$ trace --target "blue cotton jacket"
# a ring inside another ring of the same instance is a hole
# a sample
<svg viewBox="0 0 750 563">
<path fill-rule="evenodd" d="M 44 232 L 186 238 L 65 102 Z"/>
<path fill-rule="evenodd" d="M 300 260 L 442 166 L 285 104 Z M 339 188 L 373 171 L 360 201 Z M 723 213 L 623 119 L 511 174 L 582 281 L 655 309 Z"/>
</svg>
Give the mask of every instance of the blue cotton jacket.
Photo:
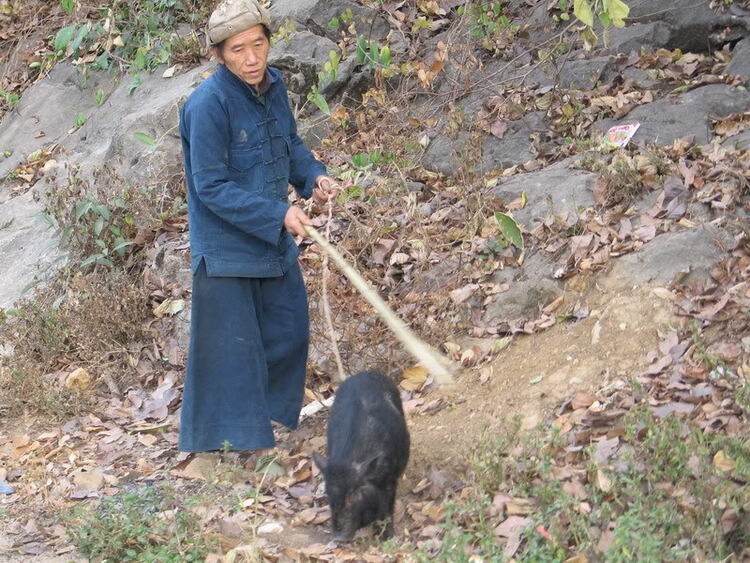
<svg viewBox="0 0 750 563">
<path fill-rule="evenodd" d="M 193 273 L 204 259 L 209 276 L 256 277 L 274 277 L 283 275 L 297 259 L 298 250 L 291 235 L 282 225 L 288 208 L 288 184 L 292 184 L 302 198 L 311 197 L 316 177 L 326 173 L 325 166 L 314 158 L 297 134 L 296 123 L 289 107 L 287 92 L 278 69 L 268 67 L 269 89 L 261 95 L 221 64 L 218 70 L 197 87 L 180 110 L 180 129 L 188 191 L 188 209 Z"/>
</svg>

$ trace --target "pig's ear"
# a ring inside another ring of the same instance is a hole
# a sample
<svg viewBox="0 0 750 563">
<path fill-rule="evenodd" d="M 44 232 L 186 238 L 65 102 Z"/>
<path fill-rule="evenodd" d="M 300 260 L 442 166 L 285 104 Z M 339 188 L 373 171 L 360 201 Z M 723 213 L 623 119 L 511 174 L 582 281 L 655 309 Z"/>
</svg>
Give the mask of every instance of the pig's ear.
<svg viewBox="0 0 750 563">
<path fill-rule="evenodd" d="M 368 475 L 373 473 L 377 466 L 378 462 L 381 458 L 381 454 L 376 454 L 362 462 L 354 463 L 354 471 L 357 479 L 364 479 Z"/>
<path fill-rule="evenodd" d="M 325 474 L 327 467 L 328 463 L 327 459 L 316 452 L 312 452 L 312 458 L 314 462 L 320 470 L 321 472 Z"/>
</svg>

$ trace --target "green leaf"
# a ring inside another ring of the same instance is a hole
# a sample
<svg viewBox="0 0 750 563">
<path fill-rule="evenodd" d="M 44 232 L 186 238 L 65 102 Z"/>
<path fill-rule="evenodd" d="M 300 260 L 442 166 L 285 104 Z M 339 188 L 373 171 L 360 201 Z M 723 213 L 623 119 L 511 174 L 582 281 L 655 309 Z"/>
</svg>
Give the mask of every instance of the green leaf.
<svg viewBox="0 0 750 563">
<path fill-rule="evenodd" d="M 128 95 L 132 95 L 133 92 L 142 84 L 142 80 L 140 74 L 141 73 L 136 73 L 133 78 L 132 82 L 127 86 Z"/>
<path fill-rule="evenodd" d="M 340 203 L 346 203 L 353 199 L 361 199 L 364 195 L 364 191 L 362 187 L 358 185 L 354 184 L 349 186 L 338 195 L 337 200 Z"/>
<path fill-rule="evenodd" d="M 138 70 L 142 70 L 146 68 L 147 63 L 146 56 L 146 51 L 142 48 L 138 48 L 135 58 L 133 63 L 135 68 Z"/>
<path fill-rule="evenodd" d="M 95 243 L 101 248 L 104 250 L 106 250 L 106 244 L 103 240 L 99 239 L 96 239 Z"/>
<path fill-rule="evenodd" d="M 126 241 L 122 240 L 115 245 L 112 250 L 117 252 L 123 254 L 121 251 L 125 249 L 127 247 L 135 244 L 134 242 L 130 241 Z"/>
<path fill-rule="evenodd" d="M 76 32 L 76 25 L 68 25 L 59 30 L 56 35 L 53 42 L 53 47 L 56 52 L 64 51 L 72 40 Z"/>
<path fill-rule="evenodd" d="M 612 25 L 612 21 L 608 13 L 604 12 L 603 12 L 599 14 L 598 15 L 599 19 L 603 27 L 606 28 L 610 27 Z"/>
<path fill-rule="evenodd" d="M 307 96 L 307 99 L 315 105 L 322 112 L 327 115 L 330 115 L 330 108 L 325 98 L 316 87 L 313 87 Z"/>
<path fill-rule="evenodd" d="M 102 204 L 97 204 L 95 207 L 96 212 L 101 216 L 104 220 L 109 221 L 111 214 L 109 209 L 106 205 Z"/>
<path fill-rule="evenodd" d="M 57 229 L 59 226 L 57 221 L 54 217 L 47 213 L 41 212 L 34 215 L 34 217 L 39 219 L 49 226 L 51 228 Z"/>
<path fill-rule="evenodd" d="M 359 62 L 364 63 L 367 57 L 367 51 L 369 47 L 367 39 L 363 36 L 360 35 L 358 38 L 357 43 L 356 55 Z"/>
<path fill-rule="evenodd" d="M 72 15 L 75 5 L 75 0 L 60 0 L 60 4 L 65 13 L 69 15 Z"/>
<path fill-rule="evenodd" d="M 96 221 L 94 225 L 94 232 L 95 236 L 99 236 L 101 233 L 105 225 L 104 218 L 100 216 Z"/>
<path fill-rule="evenodd" d="M 604 0 L 604 4 L 605 10 L 608 14 L 614 26 L 620 28 L 625 26 L 625 22 L 624 19 L 629 15 L 629 6 L 620 0 Z"/>
<path fill-rule="evenodd" d="M 508 214 L 497 212 L 494 216 L 500 228 L 500 230 L 504 237 L 512 244 L 521 250 L 524 248 L 524 243 L 522 233 L 515 220 Z"/>
<path fill-rule="evenodd" d="M 142 132 L 135 132 L 133 135 L 136 139 L 149 146 L 156 146 L 156 141 L 151 137 L 147 134 Z"/>
<path fill-rule="evenodd" d="M 83 260 L 80 265 L 81 267 L 85 267 L 93 263 L 103 256 L 100 254 L 95 254 L 97 255 L 92 255 Z"/>
<path fill-rule="evenodd" d="M 77 34 L 71 44 L 71 51 L 76 52 L 81 44 L 88 34 L 88 30 L 86 26 L 82 25 L 79 29 Z"/>
<path fill-rule="evenodd" d="M 384 67 L 390 66 L 391 62 L 391 52 L 389 46 L 384 46 L 380 52 L 380 64 Z"/>
<path fill-rule="evenodd" d="M 77 222 L 80 218 L 84 215 L 92 208 L 93 204 L 91 201 L 79 201 L 76 205 L 75 218 Z"/>
<path fill-rule="evenodd" d="M 110 260 L 102 256 L 96 259 L 96 263 L 110 267 L 114 267 L 114 263 Z"/>
<path fill-rule="evenodd" d="M 98 107 L 99 106 L 103 105 L 105 98 L 105 94 L 104 90 L 100 88 L 101 89 L 98 89 L 95 95 L 95 103 Z"/>
<path fill-rule="evenodd" d="M 588 0 L 573 0 L 574 8 L 574 15 L 581 21 L 590 27 L 594 25 L 594 15 L 590 4 Z"/>
</svg>

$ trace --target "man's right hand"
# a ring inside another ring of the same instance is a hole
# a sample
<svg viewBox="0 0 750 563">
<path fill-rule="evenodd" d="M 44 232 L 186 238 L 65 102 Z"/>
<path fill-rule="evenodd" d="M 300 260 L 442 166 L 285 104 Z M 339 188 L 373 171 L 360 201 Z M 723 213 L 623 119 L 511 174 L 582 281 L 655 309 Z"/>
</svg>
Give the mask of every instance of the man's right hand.
<svg viewBox="0 0 750 563">
<path fill-rule="evenodd" d="M 312 222 L 305 212 L 301 208 L 294 206 L 290 206 L 284 218 L 284 225 L 285 229 L 294 235 L 306 237 L 307 236 L 307 232 L 304 227 L 306 225 L 312 225 Z"/>
</svg>

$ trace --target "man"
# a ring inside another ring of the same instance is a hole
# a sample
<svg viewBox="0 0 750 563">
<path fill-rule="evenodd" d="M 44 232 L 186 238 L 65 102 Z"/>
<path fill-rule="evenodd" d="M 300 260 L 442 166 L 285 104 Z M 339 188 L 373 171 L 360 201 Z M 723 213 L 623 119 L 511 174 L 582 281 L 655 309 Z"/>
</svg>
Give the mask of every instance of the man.
<svg viewBox="0 0 750 563">
<path fill-rule="evenodd" d="M 291 235 L 303 235 L 310 219 L 301 208 L 288 204 L 288 186 L 290 182 L 300 196 L 324 202 L 335 195 L 335 183 L 299 138 L 280 71 L 266 66 L 270 44 L 269 15 L 256 0 L 223 0 L 209 18 L 208 37 L 220 68 L 191 94 L 180 113 L 180 127 L 187 184 L 193 278 L 191 340 L 182 406 L 179 448 L 184 451 L 241 450 L 263 450 L 275 446 L 271 420 L 295 429 L 303 396 L 309 333 L 306 289 L 297 260 L 298 250 Z"/>
</svg>

